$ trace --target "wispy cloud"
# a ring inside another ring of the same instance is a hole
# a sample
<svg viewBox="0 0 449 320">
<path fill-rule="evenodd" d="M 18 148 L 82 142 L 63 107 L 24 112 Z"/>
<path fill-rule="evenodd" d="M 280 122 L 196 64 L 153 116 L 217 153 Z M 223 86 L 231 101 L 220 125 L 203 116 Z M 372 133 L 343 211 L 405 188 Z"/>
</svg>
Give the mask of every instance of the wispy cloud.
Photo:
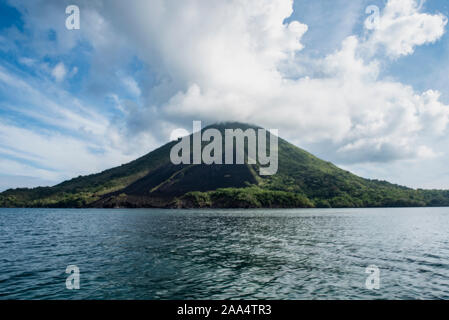
<svg viewBox="0 0 449 320">
<path fill-rule="evenodd" d="M 51 73 L 57 82 L 59 82 L 63 81 L 67 74 L 67 71 L 65 65 L 61 62 L 60 62 L 52 69 Z"/>
</svg>

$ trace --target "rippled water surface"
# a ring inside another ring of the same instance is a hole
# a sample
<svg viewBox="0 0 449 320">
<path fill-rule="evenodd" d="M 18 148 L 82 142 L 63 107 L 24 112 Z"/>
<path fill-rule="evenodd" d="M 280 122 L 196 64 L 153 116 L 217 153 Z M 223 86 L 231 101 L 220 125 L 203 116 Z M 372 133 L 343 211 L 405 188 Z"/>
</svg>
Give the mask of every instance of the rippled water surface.
<svg viewBox="0 0 449 320">
<path fill-rule="evenodd" d="M 449 299 L 449 208 L 414 209 L 252 210 L 135 210 L 0 209 L 0 299 L 280 299 Z M 366 267 L 375 264 L 380 270 L 380 290 L 365 289 Z M 65 271 L 68 265 L 77 265 L 80 270 L 80 290 L 67 290 L 65 284 L 67 275 Z"/>
</svg>

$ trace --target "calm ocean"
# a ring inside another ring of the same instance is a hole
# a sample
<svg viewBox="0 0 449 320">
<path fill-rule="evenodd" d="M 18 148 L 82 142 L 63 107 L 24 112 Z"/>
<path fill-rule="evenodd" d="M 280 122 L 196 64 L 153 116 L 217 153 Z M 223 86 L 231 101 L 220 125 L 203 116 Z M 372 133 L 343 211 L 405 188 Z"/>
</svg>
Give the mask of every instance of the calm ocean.
<svg viewBox="0 0 449 320">
<path fill-rule="evenodd" d="M 449 299 L 449 208 L 402 208 L 398 209 L 314 209 L 276 210 L 170 210 L 148 209 L 0 209 L 0 299 Z M 66 289 L 67 265 L 76 265 L 80 272 L 80 290 Z M 365 283 L 369 274 L 365 272 L 369 265 L 375 265 L 379 271 L 379 289 L 367 289 Z"/>
</svg>

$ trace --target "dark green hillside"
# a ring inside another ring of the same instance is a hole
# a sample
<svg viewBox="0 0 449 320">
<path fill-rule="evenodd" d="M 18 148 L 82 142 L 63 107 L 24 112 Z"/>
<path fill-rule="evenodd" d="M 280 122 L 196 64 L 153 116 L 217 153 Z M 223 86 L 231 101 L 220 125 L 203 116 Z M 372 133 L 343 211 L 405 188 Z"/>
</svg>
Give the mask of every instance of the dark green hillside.
<svg viewBox="0 0 449 320">
<path fill-rule="evenodd" d="M 130 163 L 96 174 L 75 178 L 53 187 L 8 190 L 0 194 L 0 206 L 5 207 L 227 207 L 354 207 L 449 206 L 449 191 L 429 190 L 416 190 L 380 181 L 365 179 L 352 174 L 314 156 L 282 139 L 279 139 L 279 162 L 277 174 L 272 176 L 259 176 L 259 165 L 244 164 L 240 165 L 173 165 L 169 159 L 171 147 L 178 142 L 171 142 Z M 244 130 L 257 127 L 239 123 L 227 123 L 210 126 L 219 130 L 240 128 Z"/>
</svg>

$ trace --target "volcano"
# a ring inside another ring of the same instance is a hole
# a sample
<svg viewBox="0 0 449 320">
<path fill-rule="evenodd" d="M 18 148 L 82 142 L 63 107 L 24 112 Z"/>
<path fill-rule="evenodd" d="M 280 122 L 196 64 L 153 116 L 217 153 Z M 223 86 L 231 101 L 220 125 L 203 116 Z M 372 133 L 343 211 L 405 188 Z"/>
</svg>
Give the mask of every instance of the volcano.
<svg viewBox="0 0 449 320">
<path fill-rule="evenodd" d="M 179 141 L 172 141 L 149 153 L 129 163 L 94 174 L 75 178 L 50 187 L 10 189 L 0 194 L 0 206 L 5 207 L 122 208 L 276 208 L 351 207 L 396 207 L 449 206 L 449 190 L 416 190 L 384 181 L 365 179 L 340 168 L 329 162 L 322 160 L 279 137 L 278 142 L 278 172 L 273 175 L 259 175 L 260 164 L 249 164 L 246 156 L 244 164 L 173 164 L 170 158 L 170 151 Z M 242 123 L 230 122 L 211 125 L 202 130 L 213 128 L 223 132 L 227 129 L 256 130 L 260 127 Z"/>
</svg>

